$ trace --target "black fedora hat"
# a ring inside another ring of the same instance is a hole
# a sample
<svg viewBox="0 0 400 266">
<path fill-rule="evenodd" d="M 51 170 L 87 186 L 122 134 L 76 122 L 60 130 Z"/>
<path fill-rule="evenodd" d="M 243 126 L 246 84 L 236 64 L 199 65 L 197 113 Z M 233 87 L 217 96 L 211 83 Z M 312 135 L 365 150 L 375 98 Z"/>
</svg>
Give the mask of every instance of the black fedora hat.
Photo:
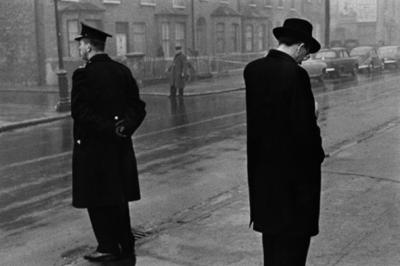
<svg viewBox="0 0 400 266">
<path fill-rule="evenodd" d="M 304 42 L 310 49 L 309 53 L 314 53 L 318 51 L 321 47 L 320 43 L 316 39 L 312 37 L 312 31 L 313 27 L 312 27 L 311 23 L 306 20 L 297 18 L 289 18 L 284 21 L 283 26 L 274 28 L 273 31 L 274 36 L 278 39 L 281 37 L 290 37 L 294 38 L 299 41 Z"/>
</svg>

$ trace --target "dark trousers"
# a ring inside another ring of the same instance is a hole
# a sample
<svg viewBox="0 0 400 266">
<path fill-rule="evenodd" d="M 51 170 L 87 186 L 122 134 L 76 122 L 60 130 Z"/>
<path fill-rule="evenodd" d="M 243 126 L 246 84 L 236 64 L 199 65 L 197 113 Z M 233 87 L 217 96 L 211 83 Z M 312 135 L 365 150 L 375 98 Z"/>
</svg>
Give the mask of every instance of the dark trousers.
<svg viewBox="0 0 400 266">
<path fill-rule="evenodd" d="M 264 255 L 264 266 L 305 266 L 306 264 L 307 255 L 310 244 L 310 236 L 281 235 L 277 235 L 263 234 L 262 238 Z"/>
<path fill-rule="evenodd" d="M 109 206 L 93 207 L 87 208 L 94 233 L 98 243 L 97 251 L 105 253 L 120 253 L 129 254 L 134 253 L 134 249 L 135 241 L 131 229 L 129 209 L 128 203 L 123 205 Z"/>
<path fill-rule="evenodd" d="M 176 92 L 177 90 L 176 86 L 172 85 L 170 87 L 170 95 L 171 97 L 175 97 L 176 96 Z M 179 92 L 179 96 L 183 96 L 183 92 L 184 88 L 182 87 L 183 88 L 178 88 Z"/>
</svg>

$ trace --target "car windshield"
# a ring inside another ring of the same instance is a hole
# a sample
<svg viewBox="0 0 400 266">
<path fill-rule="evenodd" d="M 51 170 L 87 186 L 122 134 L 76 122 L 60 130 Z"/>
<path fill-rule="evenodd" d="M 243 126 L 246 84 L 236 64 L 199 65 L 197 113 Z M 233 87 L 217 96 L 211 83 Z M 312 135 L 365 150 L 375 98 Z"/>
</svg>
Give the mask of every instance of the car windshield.
<svg viewBox="0 0 400 266">
<path fill-rule="evenodd" d="M 315 56 L 316 59 L 334 58 L 336 58 L 336 53 L 333 51 L 320 51 L 322 52 L 318 52 Z"/>
<path fill-rule="evenodd" d="M 350 53 L 351 56 L 355 56 L 364 55 L 368 53 L 371 49 L 370 47 L 357 47 L 353 49 Z"/>
<path fill-rule="evenodd" d="M 378 55 L 381 56 L 393 55 L 396 54 L 397 47 L 393 46 L 389 46 L 391 47 L 380 47 L 377 52 L 378 52 Z"/>
</svg>

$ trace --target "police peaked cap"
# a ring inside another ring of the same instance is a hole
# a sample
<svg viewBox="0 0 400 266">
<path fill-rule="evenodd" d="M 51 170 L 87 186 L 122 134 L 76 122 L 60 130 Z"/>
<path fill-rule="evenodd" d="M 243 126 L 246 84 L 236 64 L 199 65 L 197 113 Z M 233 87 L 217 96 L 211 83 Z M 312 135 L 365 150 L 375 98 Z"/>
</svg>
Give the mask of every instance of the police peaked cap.
<svg viewBox="0 0 400 266">
<path fill-rule="evenodd" d="M 101 41 L 101 42 L 105 42 L 107 37 L 111 37 L 113 36 L 109 34 L 95 28 L 89 26 L 83 23 L 81 23 L 81 33 L 74 39 L 77 41 L 78 41 L 84 38 Z"/>
</svg>

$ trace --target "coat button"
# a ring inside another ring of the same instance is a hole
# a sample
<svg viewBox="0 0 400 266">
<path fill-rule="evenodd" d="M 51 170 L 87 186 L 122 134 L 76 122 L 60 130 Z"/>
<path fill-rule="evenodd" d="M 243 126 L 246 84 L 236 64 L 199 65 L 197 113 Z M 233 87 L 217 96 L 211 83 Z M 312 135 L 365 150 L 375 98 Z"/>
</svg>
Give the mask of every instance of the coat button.
<svg viewBox="0 0 400 266">
<path fill-rule="evenodd" d="M 114 120 L 118 120 L 119 118 L 120 117 L 116 116 L 115 115 Z"/>
<path fill-rule="evenodd" d="M 80 145 L 81 144 L 81 140 L 79 139 L 75 142 Z"/>
</svg>

